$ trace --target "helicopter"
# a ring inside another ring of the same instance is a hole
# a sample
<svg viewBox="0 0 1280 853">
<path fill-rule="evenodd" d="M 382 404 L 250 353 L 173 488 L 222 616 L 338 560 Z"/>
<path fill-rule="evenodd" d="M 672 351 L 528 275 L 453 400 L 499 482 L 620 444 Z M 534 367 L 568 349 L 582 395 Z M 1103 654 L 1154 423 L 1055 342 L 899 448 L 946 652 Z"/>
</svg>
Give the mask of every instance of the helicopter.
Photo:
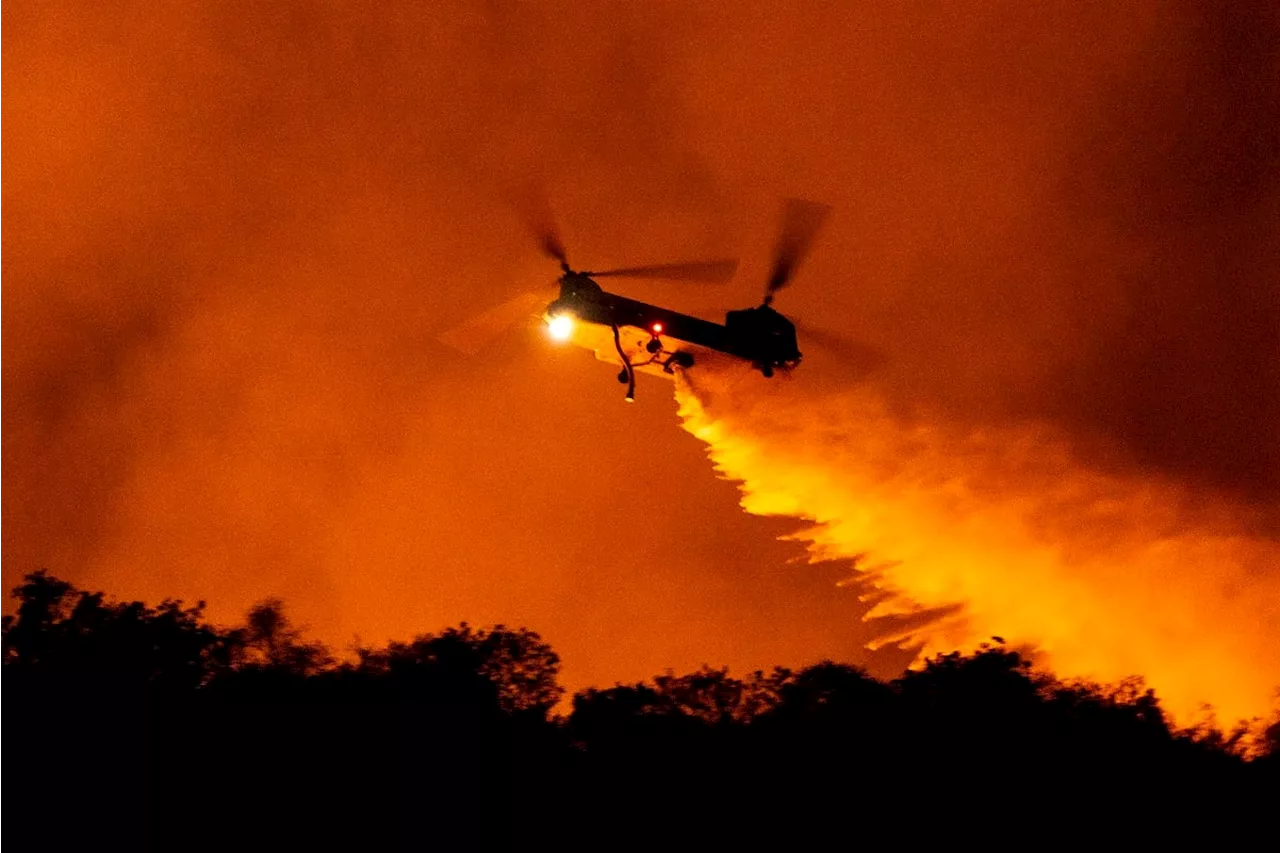
<svg viewBox="0 0 1280 853">
<path fill-rule="evenodd" d="M 608 277 L 650 278 L 723 284 L 734 276 L 738 263 L 733 259 L 641 266 L 597 271 L 573 270 L 565 249 L 546 207 L 530 224 L 544 255 L 560 264 L 559 293 L 542 311 L 541 317 L 551 338 L 568 341 L 582 324 L 611 330 L 613 347 L 622 366 L 616 378 L 627 387 L 625 400 L 634 402 L 637 370 L 652 367 L 668 374 L 695 366 L 698 348 L 718 352 L 747 363 L 766 378 L 795 369 L 802 361 L 795 324 L 771 306 L 778 291 L 788 286 L 829 212 L 829 205 L 795 198 L 785 200 L 781 228 L 762 302 L 757 306 L 728 311 L 721 324 L 607 291 L 595 280 Z M 527 310 L 530 294 L 488 313 L 472 324 L 482 329 L 506 326 L 511 322 L 510 313 Z M 629 353 L 622 339 L 623 329 L 639 329 L 648 339 L 637 353 Z M 457 349 L 469 350 L 463 343 L 465 332 L 454 331 L 446 340 Z"/>
</svg>

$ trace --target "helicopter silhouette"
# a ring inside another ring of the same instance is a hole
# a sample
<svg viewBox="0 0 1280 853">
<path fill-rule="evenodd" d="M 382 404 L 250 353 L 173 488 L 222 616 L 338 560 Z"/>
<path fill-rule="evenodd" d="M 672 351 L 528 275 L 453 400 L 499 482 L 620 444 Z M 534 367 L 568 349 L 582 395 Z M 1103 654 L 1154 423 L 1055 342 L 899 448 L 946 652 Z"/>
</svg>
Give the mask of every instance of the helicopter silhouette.
<svg viewBox="0 0 1280 853">
<path fill-rule="evenodd" d="M 695 366 L 698 347 L 716 351 L 747 363 L 767 378 L 798 367 L 804 357 L 798 347 L 796 324 L 772 307 L 776 294 L 789 285 L 831 209 L 825 204 L 794 198 L 785 200 L 780 232 L 762 302 L 757 306 L 727 311 L 724 323 L 717 323 L 605 290 L 595 279 L 610 277 L 649 278 L 723 284 L 735 276 L 737 260 L 715 260 L 640 266 L 597 271 L 573 270 L 547 205 L 539 203 L 537 212 L 525 215 L 544 255 L 560 264 L 559 295 L 546 305 L 541 316 L 551 337 L 564 340 L 573 335 L 576 324 L 593 324 L 610 329 L 621 366 L 617 379 L 627 386 L 626 400 L 635 400 L 636 369 L 652 365 L 667 373 Z M 480 317 L 469 332 L 474 338 L 476 329 L 487 329 L 486 338 L 515 319 L 509 315 L 528 310 L 530 295 L 525 295 Z M 631 356 L 622 343 L 622 329 L 636 328 L 649 337 L 640 356 Z M 455 330 L 441 339 L 467 352 L 467 330 Z"/>
</svg>

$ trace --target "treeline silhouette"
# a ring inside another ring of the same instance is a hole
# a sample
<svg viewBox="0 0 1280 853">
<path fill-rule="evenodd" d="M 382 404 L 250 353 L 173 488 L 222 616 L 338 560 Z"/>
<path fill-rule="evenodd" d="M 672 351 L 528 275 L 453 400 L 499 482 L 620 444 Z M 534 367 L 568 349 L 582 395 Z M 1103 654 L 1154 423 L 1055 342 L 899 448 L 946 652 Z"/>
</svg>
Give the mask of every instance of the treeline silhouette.
<svg viewBox="0 0 1280 853">
<path fill-rule="evenodd" d="M 201 605 L 114 603 L 39 571 L 14 590 L 18 610 L 3 623 L 4 841 L 22 849 L 328 849 L 521 848 L 862 845 L 1006 837 L 1030 846 L 1114 842 L 1125 833 L 1186 839 L 1191 831 L 1273 837 L 1280 765 L 1280 725 L 1260 726 L 1261 737 L 1174 728 L 1152 694 L 1135 681 L 1111 686 L 1064 682 L 1039 673 L 998 642 L 972 655 L 947 654 L 887 684 L 852 666 L 830 662 L 738 678 L 715 668 L 578 693 L 563 714 L 558 655 L 535 633 L 525 629 L 456 627 L 337 660 L 324 646 L 304 640 L 276 600 L 254 607 L 243 626 L 224 630 L 206 621 Z"/>
</svg>

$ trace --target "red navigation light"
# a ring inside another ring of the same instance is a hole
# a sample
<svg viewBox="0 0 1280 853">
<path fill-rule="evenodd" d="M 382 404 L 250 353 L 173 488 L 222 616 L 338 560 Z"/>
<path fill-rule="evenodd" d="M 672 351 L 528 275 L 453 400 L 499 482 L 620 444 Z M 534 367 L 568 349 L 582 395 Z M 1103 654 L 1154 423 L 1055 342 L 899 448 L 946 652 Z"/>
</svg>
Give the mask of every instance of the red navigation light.
<svg viewBox="0 0 1280 853">
<path fill-rule="evenodd" d="M 660 334 L 663 330 L 663 324 L 659 322 L 652 323 L 652 330 L 655 335 Z"/>
</svg>

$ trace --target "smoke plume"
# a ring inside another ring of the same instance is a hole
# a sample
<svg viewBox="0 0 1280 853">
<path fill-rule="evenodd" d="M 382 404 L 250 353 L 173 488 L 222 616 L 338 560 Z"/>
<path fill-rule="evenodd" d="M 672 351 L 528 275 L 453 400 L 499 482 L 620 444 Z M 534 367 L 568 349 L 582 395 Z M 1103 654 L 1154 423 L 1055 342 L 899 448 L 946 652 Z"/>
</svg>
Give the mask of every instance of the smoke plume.
<svg viewBox="0 0 1280 853">
<path fill-rule="evenodd" d="M 438 333 L 553 282 L 556 272 L 503 201 L 506 188 L 534 176 L 548 185 L 571 262 L 592 269 L 740 254 L 738 280 L 721 290 L 627 281 L 625 294 L 712 319 L 763 298 L 781 196 L 804 196 L 832 207 L 821 235 L 774 306 L 792 319 L 864 342 L 876 368 L 852 371 L 801 334 L 805 362 L 788 383 L 695 369 L 683 416 L 757 510 L 816 520 L 808 541 L 822 554 L 856 555 L 889 595 L 880 610 L 943 606 L 954 617 L 922 634 L 936 649 L 994 632 L 1037 645 L 1068 671 L 1145 675 L 1181 707 L 1212 700 L 1225 717 L 1261 711 L 1276 680 L 1274 619 L 1280 448 L 1280 18 L 1274 5 L 1208 2 L 863 4 L 750 2 L 532 3 L 527 2 L 176 4 L 9 0 L 4 6 L 3 582 L 39 567 L 120 596 L 207 598 L 215 618 L 237 618 L 253 600 L 275 595 L 332 645 L 397 638 L 464 619 L 532 625 L 563 653 L 570 683 L 644 677 L 667 666 L 790 664 L 860 648 L 866 637 L 850 592 L 780 566 L 801 547 L 772 541 L 776 526 L 738 512 L 734 488 L 710 476 L 698 441 L 673 426 L 674 406 L 643 383 L 636 406 L 622 404 L 612 368 L 519 331 L 470 359 L 435 343 Z"/>
</svg>

